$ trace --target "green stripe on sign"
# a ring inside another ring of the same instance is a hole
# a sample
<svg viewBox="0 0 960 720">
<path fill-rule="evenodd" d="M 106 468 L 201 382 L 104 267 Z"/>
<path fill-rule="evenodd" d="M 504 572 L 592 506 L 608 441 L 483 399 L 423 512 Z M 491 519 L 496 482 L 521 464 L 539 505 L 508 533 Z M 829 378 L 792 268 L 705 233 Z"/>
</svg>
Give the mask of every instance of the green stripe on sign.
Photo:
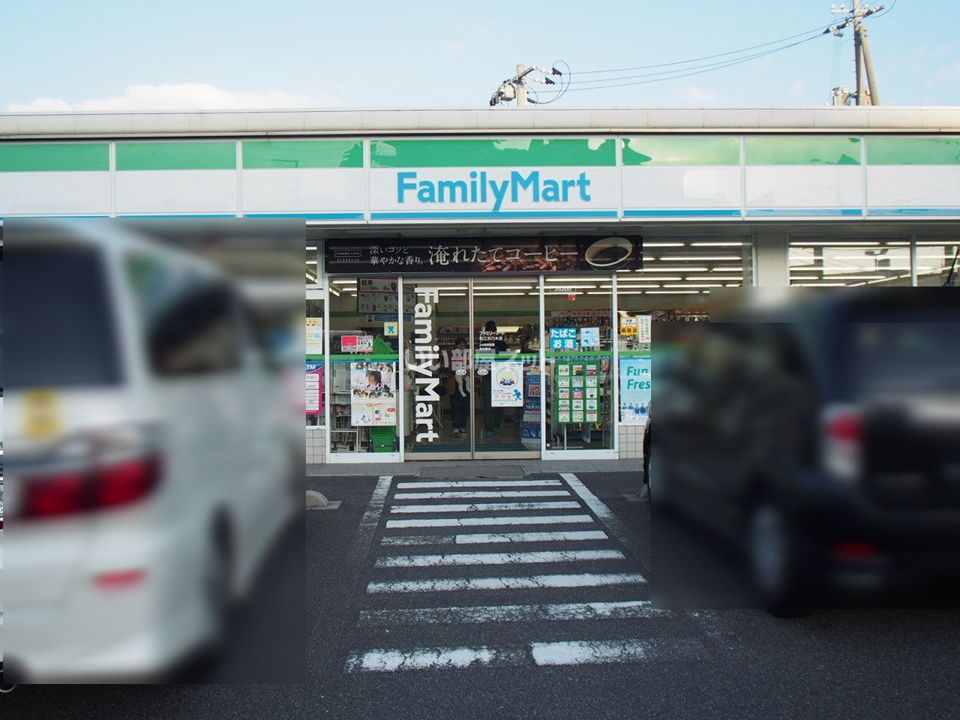
<svg viewBox="0 0 960 720">
<path fill-rule="evenodd" d="M 960 137 L 871 137 L 867 139 L 868 161 L 869 165 L 960 165 Z"/>
<path fill-rule="evenodd" d="M 232 170 L 236 168 L 236 148 L 234 142 L 223 141 L 171 142 L 136 142 L 116 143 L 116 167 L 118 171 L 139 170 Z"/>
<path fill-rule="evenodd" d="M 745 138 L 745 161 L 747 165 L 858 165 L 861 161 L 861 150 L 860 139 L 855 137 L 826 136 L 755 136 Z"/>
<path fill-rule="evenodd" d="M 611 138 L 540 139 L 536 138 L 505 138 L 497 139 L 412 140 L 371 141 L 371 164 L 375 168 L 422 167 L 485 167 L 616 166 L 616 141 Z"/>
<path fill-rule="evenodd" d="M 675 166 L 740 165 L 740 138 L 731 136 L 644 136 L 624 138 L 623 157 L 623 165 L 628 166 L 646 165 L 651 166 Z"/>
<path fill-rule="evenodd" d="M 30 144 L 0 144 L 0 172 L 73 171 L 109 171 L 109 145 L 105 143 L 32 143 Z"/>
<path fill-rule="evenodd" d="M 363 168 L 363 150 L 361 141 L 251 141 L 243 143 L 243 168 L 248 169 L 299 168 Z"/>
</svg>

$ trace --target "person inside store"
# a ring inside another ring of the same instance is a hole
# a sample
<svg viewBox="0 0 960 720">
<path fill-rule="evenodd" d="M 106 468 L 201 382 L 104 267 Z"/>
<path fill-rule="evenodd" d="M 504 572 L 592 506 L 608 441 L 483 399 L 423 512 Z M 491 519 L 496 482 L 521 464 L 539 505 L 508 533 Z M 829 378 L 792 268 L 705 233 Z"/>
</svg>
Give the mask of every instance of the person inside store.
<svg viewBox="0 0 960 720">
<path fill-rule="evenodd" d="M 486 363 L 482 370 L 478 366 L 478 374 L 481 378 L 481 392 L 484 404 L 483 414 L 485 435 L 489 437 L 500 431 L 503 418 L 503 408 L 492 406 L 492 369 L 490 363 Z M 495 320 L 490 320 L 486 322 L 479 347 L 482 352 L 488 354 L 498 354 L 506 351 L 508 347 L 498 330 Z"/>
<path fill-rule="evenodd" d="M 450 365 L 451 373 L 449 387 L 450 402 L 454 436 L 460 439 L 466 432 L 467 419 L 469 413 L 470 399 L 468 387 L 469 377 L 469 352 L 466 339 L 462 337 L 458 337 L 450 354 Z"/>
</svg>

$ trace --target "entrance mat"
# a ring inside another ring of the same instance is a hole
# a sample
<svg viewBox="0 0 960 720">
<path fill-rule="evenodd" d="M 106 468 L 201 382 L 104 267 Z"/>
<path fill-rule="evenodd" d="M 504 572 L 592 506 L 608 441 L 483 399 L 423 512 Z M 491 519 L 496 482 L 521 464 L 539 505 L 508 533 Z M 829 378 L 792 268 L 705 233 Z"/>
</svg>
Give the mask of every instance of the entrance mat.
<svg viewBox="0 0 960 720">
<path fill-rule="evenodd" d="M 525 474 L 524 468 L 520 465 L 510 465 L 499 462 L 465 461 L 457 463 L 442 463 L 426 465 L 420 469 L 417 477 L 443 479 L 452 478 L 522 478 Z"/>
</svg>

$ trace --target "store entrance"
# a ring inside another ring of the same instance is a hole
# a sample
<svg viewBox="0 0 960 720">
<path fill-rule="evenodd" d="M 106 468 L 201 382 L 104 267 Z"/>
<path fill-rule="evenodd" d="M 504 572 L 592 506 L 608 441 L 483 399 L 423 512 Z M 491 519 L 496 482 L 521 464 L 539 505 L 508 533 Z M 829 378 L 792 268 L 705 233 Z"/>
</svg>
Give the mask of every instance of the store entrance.
<svg viewBox="0 0 960 720">
<path fill-rule="evenodd" d="M 508 278 L 504 280 L 473 279 L 447 280 L 404 278 L 404 348 L 401 374 L 404 382 L 404 458 L 417 460 L 481 459 L 539 457 L 541 448 L 539 289 L 538 278 Z"/>
</svg>

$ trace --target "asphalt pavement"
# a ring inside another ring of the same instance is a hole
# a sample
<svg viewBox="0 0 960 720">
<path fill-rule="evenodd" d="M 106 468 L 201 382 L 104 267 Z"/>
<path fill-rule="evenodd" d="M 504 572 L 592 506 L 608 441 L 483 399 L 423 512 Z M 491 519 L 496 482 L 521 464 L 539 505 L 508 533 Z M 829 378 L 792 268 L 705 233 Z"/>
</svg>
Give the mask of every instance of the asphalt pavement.
<svg viewBox="0 0 960 720">
<path fill-rule="evenodd" d="M 342 503 L 340 509 L 306 514 L 304 680 L 300 685 L 192 685 L 149 687 L 24 687 L 0 699 L 2 717 L 245 718 L 551 718 L 833 718 L 956 717 L 960 712 L 960 613 L 955 610 L 822 610 L 803 617 L 777 619 L 753 609 L 737 609 L 737 560 L 728 553 L 681 555 L 691 575 L 709 575 L 709 582 L 732 590 L 716 608 L 665 609 L 657 603 L 649 505 L 637 495 L 636 475 L 567 473 L 498 478 L 332 477 L 310 479 L 309 486 Z M 262 598 L 277 614 L 287 601 L 292 614 L 299 610 L 288 585 L 278 583 Z M 661 539 L 684 543 L 682 525 Z M 243 632 L 261 635 L 266 629 L 253 623 Z"/>
</svg>

